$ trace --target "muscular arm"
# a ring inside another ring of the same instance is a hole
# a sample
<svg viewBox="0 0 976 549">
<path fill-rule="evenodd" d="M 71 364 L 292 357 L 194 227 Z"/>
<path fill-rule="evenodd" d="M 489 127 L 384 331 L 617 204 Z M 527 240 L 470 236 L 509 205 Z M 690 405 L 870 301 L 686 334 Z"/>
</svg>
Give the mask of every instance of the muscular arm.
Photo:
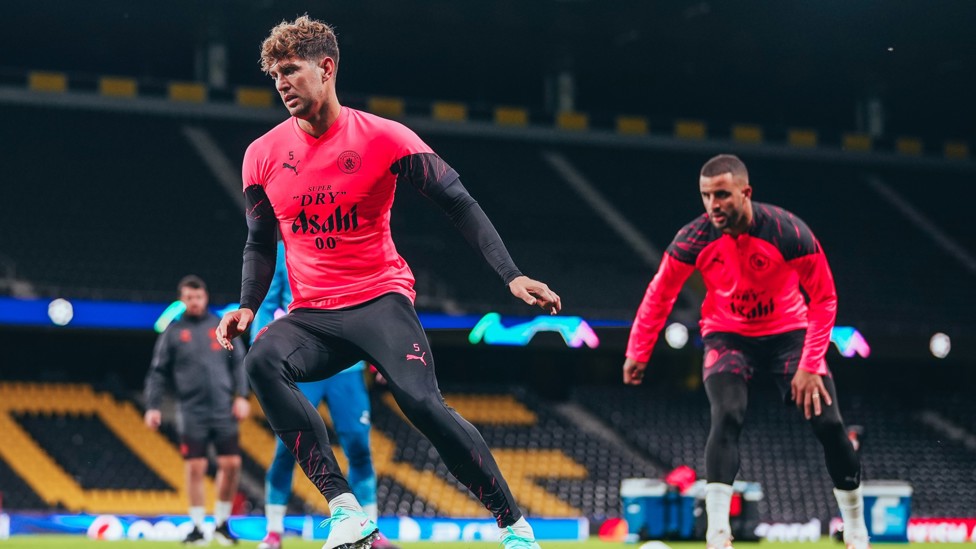
<svg viewBox="0 0 976 549">
<path fill-rule="evenodd" d="M 817 252 L 799 257 L 789 262 L 799 275 L 799 282 L 810 299 L 808 306 L 808 326 L 799 365 L 800 369 L 824 376 L 827 372 L 824 358 L 830 342 L 830 334 L 835 322 L 837 309 L 837 297 L 833 277 L 824 254 L 818 244 Z"/>
<path fill-rule="evenodd" d="M 277 220 L 264 188 L 259 185 L 250 185 L 245 190 L 246 219 L 248 230 L 248 235 L 243 254 L 241 300 L 241 307 L 256 311 L 262 302 L 274 277 L 277 250 L 276 239 Z"/>
<path fill-rule="evenodd" d="M 458 174 L 439 157 L 432 153 L 419 153 L 406 156 L 397 161 L 391 169 L 397 176 L 397 181 L 406 180 L 444 211 L 471 246 L 477 250 L 506 285 L 522 274 L 516 266 L 500 237 L 485 213 L 477 202 L 467 191 L 461 183 Z"/>
<path fill-rule="evenodd" d="M 665 253 L 655 276 L 648 286 L 631 329 L 626 353 L 626 357 L 645 364 L 649 359 L 660 332 L 675 302 L 684 283 L 694 270 L 694 266 L 675 259 L 670 253 Z"/>
</svg>

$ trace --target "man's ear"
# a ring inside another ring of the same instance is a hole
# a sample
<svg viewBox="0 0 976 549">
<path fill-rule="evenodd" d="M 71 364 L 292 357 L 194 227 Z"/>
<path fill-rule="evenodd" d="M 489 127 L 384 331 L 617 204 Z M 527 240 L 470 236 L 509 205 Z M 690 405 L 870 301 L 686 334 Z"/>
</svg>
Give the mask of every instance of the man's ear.
<svg viewBox="0 0 976 549">
<path fill-rule="evenodd" d="M 744 196 L 747 198 L 751 199 L 752 189 L 751 185 L 749 185 L 746 181 L 742 190 Z"/>
<path fill-rule="evenodd" d="M 319 63 L 320 68 L 323 70 L 323 82 L 329 79 L 334 77 L 336 66 L 335 61 L 330 57 L 325 56 L 321 59 Z"/>
</svg>

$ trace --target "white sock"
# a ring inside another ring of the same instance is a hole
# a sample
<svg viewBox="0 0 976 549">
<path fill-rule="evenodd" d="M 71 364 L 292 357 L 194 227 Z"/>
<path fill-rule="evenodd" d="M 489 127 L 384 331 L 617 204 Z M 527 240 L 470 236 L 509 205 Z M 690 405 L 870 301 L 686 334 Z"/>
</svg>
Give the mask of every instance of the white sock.
<svg viewBox="0 0 976 549">
<path fill-rule="evenodd" d="M 362 506 L 367 515 L 376 523 L 378 519 L 378 506 L 375 502 L 371 504 L 367 504 Z"/>
<path fill-rule="evenodd" d="M 706 540 L 709 545 L 716 545 L 717 549 L 723 549 L 712 541 L 718 539 L 722 544 L 726 540 L 731 539 L 730 510 L 733 489 L 731 485 L 720 483 L 707 483 L 705 489 L 705 502 L 707 517 L 707 523 Z"/>
<path fill-rule="evenodd" d="M 343 508 L 351 511 L 362 512 L 364 511 L 358 501 L 352 493 L 348 492 L 339 495 L 328 501 L 329 509 Z"/>
<path fill-rule="evenodd" d="M 526 539 L 535 540 L 534 533 L 532 528 L 523 516 L 513 524 L 509 526 L 515 534 Z M 507 528 L 502 528 L 500 531 L 500 537 L 504 537 L 508 533 Z"/>
<path fill-rule="evenodd" d="M 864 511 L 863 494 L 860 486 L 853 490 L 843 490 L 835 488 L 834 493 L 842 517 L 844 528 L 843 533 L 845 542 L 850 542 L 856 539 L 867 539 L 868 535 L 864 515 Z"/>
<path fill-rule="evenodd" d="M 283 534 L 283 521 L 286 511 L 287 506 L 278 504 L 266 504 L 265 509 L 265 513 L 267 521 L 267 531 Z"/>
<path fill-rule="evenodd" d="M 202 529 L 204 521 L 205 515 L 205 510 L 203 506 L 191 506 L 189 509 L 189 515 L 192 522 L 197 529 Z"/>
<path fill-rule="evenodd" d="M 214 516 L 214 522 L 218 527 L 228 520 L 231 514 L 232 502 L 228 501 L 218 501 L 215 503 Z"/>
</svg>

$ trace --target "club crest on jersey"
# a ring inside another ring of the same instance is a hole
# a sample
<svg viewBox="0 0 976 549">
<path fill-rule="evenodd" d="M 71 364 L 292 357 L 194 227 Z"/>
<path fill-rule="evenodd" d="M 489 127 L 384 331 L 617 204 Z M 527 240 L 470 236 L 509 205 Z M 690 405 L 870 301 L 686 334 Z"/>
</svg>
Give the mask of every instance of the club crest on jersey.
<svg viewBox="0 0 976 549">
<path fill-rule="evenodd" d="M 758 271 L 762 271 L 768 268 L 770 264 L 770 259 L 766 256 L 758 252 L 751 255 L 749 261 L 750 265 L 754 270 Z"/>
<path fill-rule="evenodd" d="M 342 172 L 349 174 L 354 173 L 360 169 L 362 162 L 360 155 L 354 151 L 348 149 L 339 155 L 337 161 L 337 165 Z"/>
</svg>

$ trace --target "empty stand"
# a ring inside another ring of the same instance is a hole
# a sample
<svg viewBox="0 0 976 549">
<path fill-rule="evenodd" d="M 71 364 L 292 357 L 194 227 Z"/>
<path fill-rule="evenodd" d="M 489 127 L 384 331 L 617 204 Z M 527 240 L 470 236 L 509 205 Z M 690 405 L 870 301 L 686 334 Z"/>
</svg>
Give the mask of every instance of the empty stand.
<svg viewBox="0 0 976 549">
<path fill-rule="evenodd" d="M 60 415 L 29 413 L 15 415 L 18 422 L 84 489 L 127 490 L 163 490 L 174 489 L 156 475 L 107 429 L 97 416 L 87 415 Z"/>
<path fill-rule="evenodd" d="M 87 385 L 0 382 L 0 429 L 4 434 L 4 444 L 0 445 L 0 457 L 48 507 L 91 512 L 173 513 L 185 510 L 186 495 L 181 489 L 183 481 L 183 463 L 177 451 L 160 436 L 143 425 L 142 416 L 130 402 L 118 402 L 108 394 L 95 392 Z M 105 467 L 114 467 L 115 476 L 105 474 Z"/>
<path fill-rule="evenodd" d="M 963 393 L 949 393 L 942 391 L 934 391 L 923 396 L 922 400 L 924 409 L 934 411 L 958 427 L 967 430 L 961 436 L 976 437 L 976 406 L 972 406 L 971 395 Z"/>
<path fill-rule="evenodd" d="M 0 232 L 8 236 L 0 246 L 0 252 L 15 261 L 18 277 L 28 279 L 44 295 L 145 300 L 174 300 L 176 283 L 184 274 L 197 273 L 207 281 L 217 301 L 230 301 L 239 293 L 241 254 L 245 233 L 242 214 L 220 187 L 180 133 L 180 121 L 125 113 L 96 112 L 4 106 L 0 109 L 8 127 L 16 128 L 18 138 L 5 144 L 8 182 L 8 204 L 13 205 L 0 220 Z"/>
<path fill-rule="evenodd" d="M 973 455 L 960 444 L 948 442 L 915 419 L 911 399 L 892 399 L 884 394 L 847 396 L 842 389 L 839 402 L 846 422 L 864 426 L 867 434 L 861 452 L 864 480 L 905 480 L 914 486 L 912 515 L 919 517 L 966 516 L 976 503 L 976 481 L 972 477 Z M 821 447 L 795 410 L 778 403 L 778 393 L 771 384 L 753 384 L 740 450 L 741 460 L 739 479 L 759 481 L 766 495 L 760 506 L 760 515 L 765 521 L 804 522 L 815 516 L 824 522 L 837 514 L 830 481 L 823 463 Z M 651 456 L 674 466 L 687 464 L 704 476 L 704 448 L 709 426 L 707 399 L 702 391 L 678 392 L 666 387 L 601 387 L 575 390 L 574 398 L 615 428 L 633 444 Z"/>
<path fill-rule="evenodd" d="M 965 195 L 958 187 L 966 177 L 953 172 L 937 173 L 906 169 L 897 171 L 887 170 L 880 172 L 881 179 L 887 186 L 909 201 L 912 206 L 949 237 L 960 245 L 971 255 L 976 254 L 976 233 L 973 229 L 973 212 L 969 202 L 957 198 Z"/>
<path fill-rule="evenodd" d="M 549 408 L 545 402 L 520 388 L 455 386 L 445 392 L 446 401 L 480 430 L 496 458 L 513 492 L 529 515 L 554 516 L 580 514 L 596 518 L 619 516 L 619 484 L 626 477 L 652 475 L 660 472 L 643 470 L 602 441 L 587 435 Z M 374 406 L 374 428 L 390 438 L 396 448 L 393 460 L 419 471 L 429 471 L 446 482 L 442 490 L 464 494 L 467 489 L 455 482 L 429 442 L 407 423 L 393 406 L 392 398 L 385 394 L 382 406 Z M 443 494 L 412 491 L 397 482 L 396 478 L 380 476 L 381 493 L 401 494 L 400 498 L 379 498 L 381 514 L 401 512 L 406 505 L 416 508 L 419 501 L 423 506 L 420 516 L 439 516 L 457 514 L 453 509 L 437 505 Z M 514 396 L 515 400 L 504 406 L 492 405 Z M 484 516 L 484 510 L 479 510 L 478 516 Z M 408 494 L 410 503 L 403 503 Z"/>
<path fill-rule="evenodd" d="M 20 476 L 9 466 L 5 460 L 0 459 L 0 483 L 3 508 L 7 510 L 40 510 L 49 508 L 48 504 L 42 500 Z"/>
</svg>

